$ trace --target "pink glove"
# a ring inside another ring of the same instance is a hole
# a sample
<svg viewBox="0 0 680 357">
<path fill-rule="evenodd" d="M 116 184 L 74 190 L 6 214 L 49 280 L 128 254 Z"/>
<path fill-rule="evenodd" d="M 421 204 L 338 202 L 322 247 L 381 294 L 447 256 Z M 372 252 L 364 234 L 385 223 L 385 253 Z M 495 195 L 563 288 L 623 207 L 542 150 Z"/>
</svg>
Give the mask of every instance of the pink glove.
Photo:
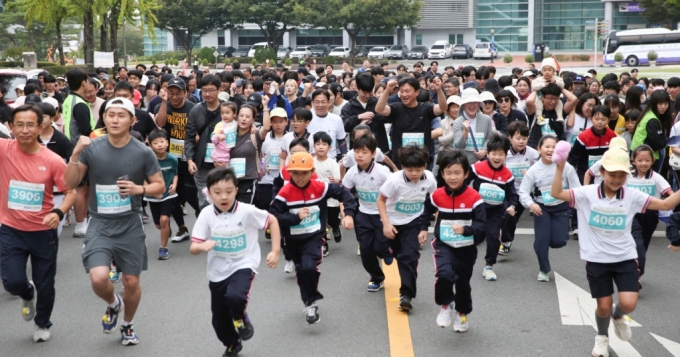
<svg viewBox="0 0 680 357">
<path fill-rule="evenodd" d="M 556 145 L 555 149 L 552 156 L 553 163 L 558 164 L 564 162 L 567 158 L 569 154 L 571 147 L 571 145 L 566 141 L 559 141 Z"/>
</svg>

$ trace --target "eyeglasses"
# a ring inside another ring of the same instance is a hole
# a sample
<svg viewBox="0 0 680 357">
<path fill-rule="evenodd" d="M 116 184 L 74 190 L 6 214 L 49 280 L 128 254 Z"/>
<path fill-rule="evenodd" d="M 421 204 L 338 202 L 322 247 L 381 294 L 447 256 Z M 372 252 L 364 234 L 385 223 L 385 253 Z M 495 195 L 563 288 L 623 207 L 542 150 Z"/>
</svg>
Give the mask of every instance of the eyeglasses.
<svg viewBox="0 0 680 357">
<path fill-rule="evenodd" d="M 501 103 L 503 103 L 507 102 L 511 103 L 513 101 L 510 98 L 506 97 L 502 97 L 497 100 Z"/>
</svg>

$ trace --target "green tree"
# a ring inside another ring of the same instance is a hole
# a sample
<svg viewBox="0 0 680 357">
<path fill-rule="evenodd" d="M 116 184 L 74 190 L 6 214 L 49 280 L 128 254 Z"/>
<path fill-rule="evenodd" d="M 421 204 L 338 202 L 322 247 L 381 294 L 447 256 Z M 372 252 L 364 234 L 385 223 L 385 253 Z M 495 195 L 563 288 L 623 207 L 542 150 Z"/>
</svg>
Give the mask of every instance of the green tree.
<svg viewBox="0 0 680 357">
<path fill-rule="evenodd" d="M 172 33 L 176 42 L 180 44 L 185 49 L 187 61 L 191 62 L 191 57 L 192 51 L 196 43 L 201 36 L 215 29 L 231 27 L 229 17 L 217 10 L 222 6 L 223 0 L 159 0 L 161 8 L 155 12 L 158 22 L 158 27 L 166 30 Z"/>
<path fill-rule="evenodd" d="M 640 0 L 640 6 L 647 9 L 641 14 L 649 23 L 664 24 L 674 24 L 680 22 L 680 0 Z"/>
<path fill-rule="evenodd" d="M 421 18 L 420 11 L 423 5 L 422 0 L 328 0 L 321 2 L 313 0 L 305 0 L 296 7 L 304 7 L 312 10 L 315 15 L 309 17 L 309 25 L 334 30 L 345 30 L 351 40 L 351 61 L 353 62 L 356 54 L 355 50 L 358 40 L 363 47 L 370 35 L 375 32 L 390 32 L 397 28 L 409 28 L 415 26 Z"/>
<path fill-rule="evenodd" d="M 52 0 L 48 1 L 36 0 L 17 0 L 15 4 L 18 8 L 25 12 L 25 18 L 29 27 L 34 22 L 39 22 L 49 27 L 53 25 L 56 31 L 56 35 L 57 49 L 59 53 L 59 63 L 63 66 L 65 62 L 62 39 L 62 23 L 68 18 L 76 15 L 73 8 L 68 6 L 68 0 Z"/>
</svg>

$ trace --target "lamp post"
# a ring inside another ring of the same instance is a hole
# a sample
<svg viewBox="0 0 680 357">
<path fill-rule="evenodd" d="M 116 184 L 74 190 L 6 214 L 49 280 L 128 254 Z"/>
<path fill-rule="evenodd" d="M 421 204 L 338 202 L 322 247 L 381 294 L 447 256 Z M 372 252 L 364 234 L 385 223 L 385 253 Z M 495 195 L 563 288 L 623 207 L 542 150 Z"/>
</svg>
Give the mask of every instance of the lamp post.
<svg viewBox="0 0 680 357">
<path fill-rule="evenodd" d="M 126 19 L 124 19 L 123 26 L 124 47 L 123 51 L 124 61 L 124 66 L 126 69 L 127 71 L 127 61 L 128 61 L 126 49 Z"/>
<path fill-rule="evenodd" d="M 491 52 L 490 55 L 491 59 L 491 63 L 493 63 L 494 55 L 493 57 L 493 52 L 495 47 L 494 32 L 495 32 L 493 28 L 492 28 L 490 32 L 491 34 L 491 39 L 490 48 Z"/>
</svg>

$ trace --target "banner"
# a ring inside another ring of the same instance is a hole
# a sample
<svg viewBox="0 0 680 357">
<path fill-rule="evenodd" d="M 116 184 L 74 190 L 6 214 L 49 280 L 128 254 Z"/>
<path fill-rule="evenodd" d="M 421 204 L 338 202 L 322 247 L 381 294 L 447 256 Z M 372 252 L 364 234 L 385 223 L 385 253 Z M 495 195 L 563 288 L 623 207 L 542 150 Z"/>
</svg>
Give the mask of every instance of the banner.
<svg viewBox="0 0 680 357">
<path fill-rule="evenodd" d="M 102 52 L 94 51 L 94 67 L 99 67 L 110 68 L 114 67 L 114 53 L 112 52 Z"/>
<path fill-rule="evenodd" d="M 626 2 L 628 3 L 619 4 L 619 12 L 644 12 L 646 9 L 640 6 L 641 5 L 637 2 Z"/>
</svg>

